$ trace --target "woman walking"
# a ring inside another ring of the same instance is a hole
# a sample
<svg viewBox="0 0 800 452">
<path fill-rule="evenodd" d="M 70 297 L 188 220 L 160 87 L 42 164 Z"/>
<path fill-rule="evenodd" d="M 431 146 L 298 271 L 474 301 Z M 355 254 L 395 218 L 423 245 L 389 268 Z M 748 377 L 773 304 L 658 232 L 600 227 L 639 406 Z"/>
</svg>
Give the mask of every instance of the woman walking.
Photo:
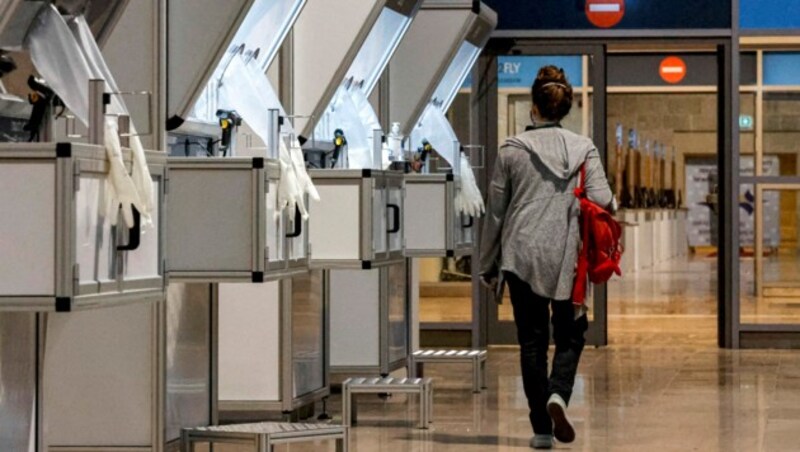
<svg viewBox="0 0 800 452">
<path fill-rule="evenodd" d="M 598 151 L 591 140 L 562 128 L 559 123 L 572 109 L 573 91 L 562 69 L 547 65 L 541 68 L 532 87 L 532 124 L 525 133 L 507 139 L 499 151 L 489 189 L 489 205 L 482 238 L 481 273 L 484 282 L 493 287 L 506 282 L 510 293 L 520 347 L 523 384 L 530 411 L 530 419 L 534 432 L 530 447 L 537 449 L 551 449 L 555 440 L 565 443 L 574 442 L 575 432 L 566 412 L 572 392 L 579 361 L 585 342 L 584 335 L 588 327 L 585 309 L 572 303 L 571 298 L 580 243 L 579 224 L 579 204 L 573 192 L 579 182 L 580 167 L 585 163 L 585 188 L 589 199 L 602 207 L 610 208 L 613 200 Z M 548 353 L 551 321 L 556 348 L 551 372 L 548 377 Z"/>
</svg>

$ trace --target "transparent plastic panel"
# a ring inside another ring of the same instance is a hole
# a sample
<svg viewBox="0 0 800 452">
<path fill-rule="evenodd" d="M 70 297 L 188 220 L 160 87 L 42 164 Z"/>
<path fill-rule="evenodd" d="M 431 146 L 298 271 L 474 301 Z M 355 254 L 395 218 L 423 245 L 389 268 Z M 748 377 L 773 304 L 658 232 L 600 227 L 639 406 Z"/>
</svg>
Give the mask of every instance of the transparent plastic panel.
<svg viewBox="0 0 800 452">
<path fill-rule="evenodd" d="M 434 93 L 432 101 L 444 112 L 448 110 L 460 88 L 463 84 L 480 53 L 480 48 L 468 42 L 464 42 L 459 49 L 455 57 L 448 68 L 442 80 Z"/>
<path fill-rule="evenodd" d="M 270 180 L 268 183 L 268 191 L 266 195 L 266 205 L 267 245 L 268 249 L 267 258 L 270 263 L 285 261 L 285 215 L 284 210 L 277 210 L 277 202 L 278 182 Z"/>
<path fill-rule="evenodd" d="M 277 53 L 285 37 L 301 10 L 305 0 L 255 0 L 232 42 L 231 48 L 237 48 L 243 45 L 245 52 L 258 52 L 256 59 L 262 72 L 265 72 Z"/>
<path fill-rule="evenodd" d="M 36 324 L 36 314 L 3 312 L 0 315 L 0 420 L 0 442 L 4 450 L 26 452 L 34 452 L 37 448 L 34 432 L 36 427 L 36 381 L 37 377 L 36 362 L 37 351 Z"/>
<path fill-rule="evenodd" d="M 388 276 L 389 335 L 388 339 L 389 349 L 389 361 L 393 362 L 406 359 L 408 354 L 408 310 L 406 292 L 406 265 L 404 261 L 403 263 L 392 265 L 386 269 Z"/>
<path fill-rule="evenodd" d="M 324 354 L 325 346 L 325 316 L 323 294 L 323 273 L 320 269 L 306 275 L 295 277 L 292 281 L 292 346 L 293 368 L 293 394 L 295 398 L 322 388 L 325 384 L 325 358 Z"/>
<path fill-rule="evenodd" d="M 460 212 L 454 207 L 454 220 L 453 224 L 455 231 L 455 243 L 457 247 L 471 246 L 474 241 L 475 220 L 471 217 Z"/>
<path fill-rule="evenodd" d="M 105 211 L 108 200 L 108 189 L 105 177 L 97 174 L 85 173 L 80 179 L 80 187 L 77 193 L 75 206 L 76 224 L 75 236 L 76 242 L 76 256 L 80 271 L 80 277 L 81 285 L 116 281 L 115 256 L 115 241 L 116 227 L 112 227 Z"/>
<path fill-rule="evenodd" d="M 373 188 L 372 193 L 373 248 L 375 253 L 383 253 L 387 251 L 387 242 L 388 238 L 387 231 L 387 205 L 386 190 L 384 186 L 377 188 Z"/>
<path fill-rule="evenodd" d="M 365 94 L 352 84 L 344 82 L 338 89 L 331 103 L 325 111 L 314 132 L 316 139 L 325 142 L 332 141 L 336 130 L 341 128 L 347 140 L 347 162 L 346 167 L 354 169 L 375 168 L 373 164 L 373 137 L 375 132 L 381 130 L 379 119 Z"/>
<path fill-rule="evenodd" d="M 411 141 L 412 148 L 420 147 L 423 140 L 427 140 L 433 147 L 438 155 L 448 162 L 450 167 L 453 167 L 456 155 L 454 143 L 459 141 L 451 125 L 442 111 L 439 110 L 433 103 L 429 103 L 424 112 L 420 120 L 411 135 L 412 143 Z"/>
<path fill-rule="evenodd" d="M 265 134 L 257 124 L 250 124 L 254 121 L 265 121 L 268 108 L 281 108 L 265 74 L 267 68 L 277 53 L 285 37 L 302 8 L 306 0 L 256 0 L 247 15 L 224 56 L 214 71 L 205 88 L 198 96 L 195 104 L 189 116 L 194 120 L 209 123 L 216 123 L 216 111 L 220 108 L 237 110 L 259 134 L 265 140 Z M 252 114 L 248 114 L 248 106 L 258 106 L 258 111 L 263 111 L 264 118 L 254 118 Z M 226 81 L 232 86 L 226 95 L 224 88 Z"/>
<path fill-rule="evenodd" d="M 179 284 L 171 283 L 168 287 L 167 297 L 166 348 L 166 441 L 179 440 L 181 429 L 210 425 L 211 381 L 210 368 L 211 344 L 210 320 L 211 288 L 210 284 Z"/>
<path fill-rule="evenodd" d="M 161 278 L 160 239 L 160 228 L 156 226 L 160 224 L 161 205 L 151 212 L 151 216 L 154 227 L 143 229 L 142 232 L 140 245 L 137 250 L 125 253 L 125 262 L 124 271 L 126 280 L 152 278 Z M 160 187 L 161 183 L 158 178 L 154 178 L 153 182 L 154 192 L 161 193 Z"/>
<path fill-rule="evenodd" d="M 346 79 L 352 79 L 353 83 L 358 86 L 365 95 L 369 95 L 372 91 L 411 22 L 411 18 L 388 8 L 384 8 L 368 35 L 346 75 Z"/>
<path fill-rule="evenodd" d="M 403 206 L 403 195 L 402 188 L 398 186 L 391 186 L 387 188 L 388 196 L 387 224 L 389 251 L 403 251 L 403 239 L 404 235 L 402 218 Z"/>
</svg>

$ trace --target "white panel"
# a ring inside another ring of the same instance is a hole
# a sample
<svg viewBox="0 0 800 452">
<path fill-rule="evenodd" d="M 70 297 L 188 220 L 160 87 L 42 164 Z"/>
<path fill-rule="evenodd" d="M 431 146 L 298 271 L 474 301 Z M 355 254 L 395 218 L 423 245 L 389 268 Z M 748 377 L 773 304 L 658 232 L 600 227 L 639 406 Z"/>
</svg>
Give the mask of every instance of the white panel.
<svg viewBox="0 0 800 452">
<path fill-rule="evenodd" d="M 406 187 L 406 198 L 405 203 L 408 208 L 404 212 L 404 223 L 406 243 L 406 249 L 413 250 L 446 250 L 446 187 L 444 183 L 438 184 L 428 184 L 408 183 Z"/>
<path fill-rule="evenodd" d="M 252 174 L 250 170 L 227 170 L 209 168 L 205 169 L 170 169 L 169 207 L 167 253 L 169 269 L 188 271 L 246 271 L 251 269 L 254 250 L 252 236 L 252 217 L 253 201 Z"/>
<path fill-rule="evenodd" d="M 0 164 L 0 180 L 3 188 L 0 192 L 0 207 L 4 213 L 0 217 L 0 293 L 7 295 L 53 295 L 55 290 L 54 284 L 55 272 L 55 165 L 51 163 L 45 164 L 32 164 Z"/>
<path fill-rule="evenodd" d="M 330 295 L 331 355 L 330 362 L 332 366 L 378 366 L 380 362 L 380 270 L 330 270 Z"/>
<path fill-rule="evenodd" d="M 308 115 L 314 113 L 316 107 L 321 104 L 327 105 L 329 99 L 322 99 L 326 89 L 331 86 L 337 86 L 342 80 L 336 80 L 337 71 L 346 70 L 355 56 L 355 52 L 361 43 L 356 40 L 376 4 L 384 2 L 380 0 L 311 0 L 304 8 L 294 27 L 294 102 L 295 114 Z M 298 119 L 296 129 L 303 133 L 307 133 L 304 119 Z M 354 51 L 347 57 L 352 47 Z"/>
<path fill-rule="evenodd" d="M 205 84 L 216 66 L 219 59 L 230 41 L 252 0 L 168 0 L 168 7 L 168 105 L 168 116 L 185 114 L 192 103 L 193 98 Z"/>
<path fill-rule="evenodd" d="M 156 5 L 161 2 L 150 0 L 139 0 L 137 1 L 128 1 L 125 10 L 109 35 L 102 51 L 111 72 L 121 91 L 147 91 L 153 94 L 153 106 L 159 105 L 157 101 L 163 89 L 159 81 L 159 61 L 165 61 L 158 48 L 159 33 L 157 27 L 158 21 Z M 158 132 L 146 133 L 150 128 L 150 124 L 162 124 L 163 118 L 150 118 L 161 110 L 156 107 L 149 111 L 147 98 L 143 96 L 126 96 L 126 103 L 137 131 L 144 134 L 141 140 L 146 149 L 161 149 L 160 140 L 154 139 Z"/>
<path fill-rule="evenodd" d="M 44 358 L 44 412 L 48 443 L 53 446 L 145 446 L 150 444 L 153 409 L 153 383 L 154 329 L 153 306 L 149 304 L 134 304 L 98 310 L 49 315 Z"/>
<path fill-rule="evenodd" d="M 420 9 L 390 63 L 390 117 L 392 122 L 401 122 L 403 135 L 408 135 L 413 129 L 417 119 L 412 117 L 413 113 L 421 114 L 421 107 L 429 102 L 434 89 L 439 83 L 444 71 L 441 71 L 443 65 L 450 62 L 451 55 L 461 43 L 465 30 L 465 26 L 472 15 L 470 1 L 461 9 Z"/>
<path fill-rule="evenodd" d="M 280 401 L 280 322 L 279 281 L 262 284 L 219 284 L 219 361 L 218 366 L 219 400 L 232 401 Z"/>
<path fill-rule="evenodd" d="M 75 198 L 76 228 L 75 232 L 76 248 L 76 259 L 80 269 L 80 280 L 82 284 L 94 281 L 108 282 L 117 278 L 112 269 L 113 261 L 116 253 L 113 249 L 114 243 L 111 232 L 112 228 L 105 209 L 108 193 L 105 177 L 94 173 L 83 173 L 80 179 L 80 187 Z"/>
<path fill-rule="evenodd" d="M 360 240 L 361 236 L 360 211 L 360 187 L 353 185 L 317 185 L 321 200 L 312 202 L 311 207 L 314 213 L 310 218 L 309 224 L 312 253 L 312 259 L 318 259 L 322 260 L 333 259 L 347 260 L 360 258 Z"/>
</svg>

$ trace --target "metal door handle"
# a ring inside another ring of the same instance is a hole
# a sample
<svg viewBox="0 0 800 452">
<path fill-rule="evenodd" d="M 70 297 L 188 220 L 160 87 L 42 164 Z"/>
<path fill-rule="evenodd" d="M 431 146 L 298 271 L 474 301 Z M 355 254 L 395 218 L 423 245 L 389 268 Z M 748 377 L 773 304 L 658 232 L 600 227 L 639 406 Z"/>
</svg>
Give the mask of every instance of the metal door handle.
<svg viewBox="0 0 800 452">
<path fill-rule="evenodd" d="M 302 233 L 302 216 L 299 207 L 296 207 L 295 211 L 294 226 L 294 231 L 286 234 L 286 238 L 294 238 L 299 237 Z"/>
<path fill-rule="evenodd" d="M 399 232 L 401 227 L 400 222 L 400 209 L 399 205 L 393 204 L 388 204 L 387 207 L 390 210 L 394 212 L 394 215 L 392 227 L 387 231 L 390 234 L 394 234 Z"/>
<path fill-rule="evenodd" d="M 468 215 L 467 218 L 468 221 L 465 224 L 463 220 L 464 217 L 462 215 L 462 228 L 466 229 L 468 228 L 472 228 L 474 224 L 474 217 Z"/>
<path fill-rule="evenodd" d="M 141 214 L 136 208 L 132 206 L 132 212 L 134 221 L 134 225 L 129 229 L 129 235 L 128 239 L 129 241 L 127 245 L 118 245 L 117 248 L 118 251 L 132 251 L 136 250 L 140 246 L 141 238 Z"/>
</svg>

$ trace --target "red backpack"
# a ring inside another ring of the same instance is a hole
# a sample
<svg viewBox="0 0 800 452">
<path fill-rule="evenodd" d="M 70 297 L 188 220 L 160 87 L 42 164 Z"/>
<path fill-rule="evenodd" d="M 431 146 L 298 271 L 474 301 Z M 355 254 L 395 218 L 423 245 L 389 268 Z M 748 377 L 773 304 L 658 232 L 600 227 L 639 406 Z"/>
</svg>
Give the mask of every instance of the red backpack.
<svg viewBox="0 0 800 452">
<path fill-rule="evenodd" d="M 577 305 L 583 305 L 586 299 L 587 285 L 587 279 L 595 284 L 601 284 L 606 282 L 615 274 L 621 276 L 620 261 L 624 250 L 620 240 L 622 232 L 622 227 L 609 212 L 588 199 L 585 189 L 585 162 L 581 167 L 580 182 L 574 193 L 580 203 L 580 212 L 581 248 L 578 258 L 575 280 L 572 297 L 573 303 Z"/>
</svg>

